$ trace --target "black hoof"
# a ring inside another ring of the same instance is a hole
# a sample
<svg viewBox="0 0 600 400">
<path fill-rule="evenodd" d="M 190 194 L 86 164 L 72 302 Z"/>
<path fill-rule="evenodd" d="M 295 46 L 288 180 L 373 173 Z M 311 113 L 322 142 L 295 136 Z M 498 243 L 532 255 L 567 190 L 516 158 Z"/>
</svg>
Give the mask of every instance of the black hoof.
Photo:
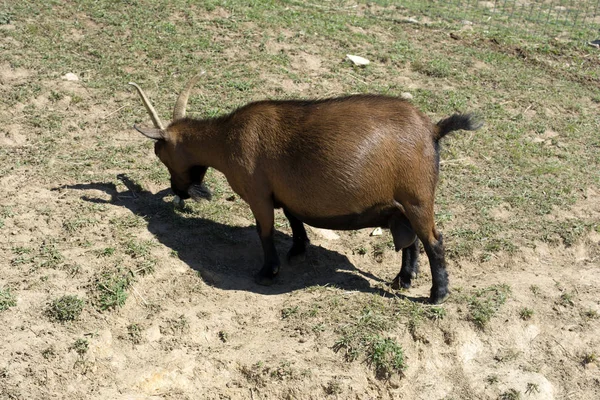
<svg viewBox="0 0 600 400">
<path fill-rule="evenodd" d="M 268 267 L 270 268 L 263 268 L 259 272 L 259 273 L 255 275 L 255 282 L 260 285 L 265 286 L 269 286 L 274 283 L 278 273 L 279 267 L 274 268 Z"/>
<path fill-rule="evenodd" d="M 398 290 L 402 288 L 403 289 L 409 289 L 411 286 L 412 280 L 416 278 L 418 273 L 414 272 L 410 272 L 410 276 L 406 277 L 401 276 L 404 275 L 401 273 L 396 276 L 391 285 L 392 289 Z"/>
<path fill-rule="evenodd" d="M 395 290 L 405 289 L 409 289 L 411 286 L 411 281 L 406 281 L 402 280 L 398 275 L 392 282 L 391 284 L 391 288 Z"/>
<path fill-rule="evenodd" d="M 430 297 L 430 303 L 433 304 L 441 304 L 446 301 L 450 294 L 447 288 L 443 288 L 445 289 L 432 290 Z"/>
</svg>

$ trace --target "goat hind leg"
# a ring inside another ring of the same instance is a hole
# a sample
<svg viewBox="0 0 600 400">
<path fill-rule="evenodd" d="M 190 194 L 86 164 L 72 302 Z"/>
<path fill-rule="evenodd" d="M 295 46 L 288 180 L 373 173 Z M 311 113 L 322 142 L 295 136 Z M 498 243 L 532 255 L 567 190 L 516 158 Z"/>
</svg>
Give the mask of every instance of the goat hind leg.
<svg viewBox="0 0 600 400">
<path fill-rule="evenodd" d="M 306 246 L 310 243 L 303 223 L 293 215 L 284 207 L 283 210 L 285 215 L 289 221 L 293 237 L 293 244 L 287 255 L 288 263 L 293 264 L 304 261 L 305 260 Z"/>
<path fill-rule="evenodd" d="M 412 226 L 418 237 L 422 242 L 426 253 L 428 257 L 432 276 L 432 286 L 430 294 L 430 303 L 437 304 L 444 302 L 449 295 L 448 282 L 448 276 L 445 259 L 445 253 L 442 234 L 437 231 L 434 224 L 434 218 L 433 201 L 429 201 L 418 204 L 405 205 L 406 215 L 410 221 Z"/>
</svg>

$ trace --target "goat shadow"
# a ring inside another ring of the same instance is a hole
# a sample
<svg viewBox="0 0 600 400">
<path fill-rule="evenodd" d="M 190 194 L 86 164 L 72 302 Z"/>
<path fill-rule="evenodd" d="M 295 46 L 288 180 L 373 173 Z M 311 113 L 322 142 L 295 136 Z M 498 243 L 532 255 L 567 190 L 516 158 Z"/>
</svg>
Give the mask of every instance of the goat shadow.
<svg viewBox="0 0 600 400">
<path fill-rule="evenodd" d="M 173 205 L 163 199 L 171 191 L 166 189 L 156 194 L 144 190 L 122 173 L 117 178 L 124 183 L 129 191 L 119 192 L 115 184 L 102 182 L 61 186 L 56 189 L 84 190 L 100 190 L 111 196 L 110 200 L 91 197 L 85 193 L 81 198 L 86 201 L 124 207 L 147 221 L 147 229 L 164 245 L 177 252 L 178 257 L 190 267 L 198 272 L 207 284 L 225 290 L 238 290 L 270 295 L 286 293 L 299 289 L 317 285 L 331 285 L 341 289 L 374 293 L 386 296 L 396 296 L 386 290 L 372 287 L 367 278 L 377 281 L 384 282 L 380 278 L 356 268 L 346 256 L 319 246 L 309 245 L 305 262 L 290 266 L 285 260 L 285 254 L 292 245 L 292 238 L 276 230 L 275 243 L 283 263 L 276 281 L 272 286 L 262 286 L 254 283 L 254 275 L 260 269 L 263 256 L 259 238 L 255 226 L 242 227 L 226 225 L 204 218 L 176 212 Z M 425 298 L 408 298 L 414 301 L 425 302 Z"/>
</svg>

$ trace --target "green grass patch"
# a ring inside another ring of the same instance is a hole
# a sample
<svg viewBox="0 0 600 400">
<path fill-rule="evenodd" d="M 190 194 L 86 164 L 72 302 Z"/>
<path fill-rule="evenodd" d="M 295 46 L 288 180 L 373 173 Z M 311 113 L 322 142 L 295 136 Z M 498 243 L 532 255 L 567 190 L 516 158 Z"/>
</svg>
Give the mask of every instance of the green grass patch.
<svg viewBox="0 0 600 400">
<path fill-rule="evenodd" d="M 70 349 L 75 351 L 81 358 L 88 352 L 89 348 L 89 342 L 88 340 L 84 338 L 80 338 L 75 341 L 70 347 Z"/>
<path fill-rule="evenodd" d="M 469 311 L 469 320 L 473 322 L 475 326 L 484 330 L 492 318 L 496 315 L 500 308 L 506 301 L 511 292 L 510 286 L 503 284 L 498 285 L 493 285 L 476 291 L 471 295 L 464 295 L 463 299 L 467 303 Z"/>
<path fill-rule="evenodd" d="M 133 276 L 131 272 L 120 268 L 116 268 L 102 273 L 97 276 L 93 285 L 97 308 L 102 311 L 111 310 L 123 306 L 128 296 L 127 290 L 132 282 Z"/>
<path fill-rule="evenodd" d="M 11 307 L 17 306 L 16 305 L 16 298 L 12 292 L 9 288 L 0 288 L 0 311 L 3 311 Z"/>
<path fill-rule="evenodd" d="M 521 319 L 526 321 L 531 319 L 534 314 L 534 313 L 533 309 L 525 307 L 524 307 L 519 310 L 519 315 Z"/>
<path fill-rule="evenodd" d="M 65 295 L 50 302 L 47 309 L 48 316 L 55 321 L 64 322 L 76 320 L 80 315 L 83 310 L 85 303 L 85 301 L 74 295 Z"/>
</svg>

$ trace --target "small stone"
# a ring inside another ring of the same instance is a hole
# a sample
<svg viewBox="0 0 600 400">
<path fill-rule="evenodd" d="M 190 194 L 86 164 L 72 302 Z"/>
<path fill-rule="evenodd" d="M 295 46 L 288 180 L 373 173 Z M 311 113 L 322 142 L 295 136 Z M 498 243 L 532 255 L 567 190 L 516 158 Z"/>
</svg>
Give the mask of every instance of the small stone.
<svg viewBox="0 0 600 400">
<path fill-rule="evenodd" d="M 383 232 L 382 228 L 378 227 L 371 232 L 370 236 L 380 236 L 384 233 Z"/>
<path fill-rule="evenodd" d="M 369 64 L 370 62 L 369 60 L 363 57 L 354 55 L 347 54 L 346 57 L 353 63 L 358 66 L 365 66 Z"/>
<path fill-rule="evenodd" d="M 330 240 L 336 240 L 340 239 L 340 236 L 333 231 L 325 229 L 310 227 L 311 230 L 316 234 L 325 239 Z"/>
<path fill-rule="evenodd" d="M 597 370 L 598 368 L 598 366 L 594 363 L 588 363 L 584 365 L 584 368 L 587 370 Z"/>
<path fill-rule="evenodd" d="M 401 98 L 404 99 L 409 100 L 413 99 L 413 95 L 411 93 L 407 92 L 402 92 L 400 95 Z"/>
<path fill-rule="evenodd" d="M 145 330 L 144 334 L 146 338 L 149 342 L 153 342 L 158 341 L 161 337 L 160 328 L 158 325 L 154 325 L 149 328 Z"/>
<path fill-rule="evenodd" d="M 410 17 L 404 20 L 406 21 L 406 22 L 415 24 L 419 24 L 420 22 L 414 18 Z"/>
<path fill-rule="evenodd" d="M 63 80 L 72 81 L 78 81 L 79 79 L 77 75 L 73 73 L 66 73 L 62 78 Z"/>
</svg>

